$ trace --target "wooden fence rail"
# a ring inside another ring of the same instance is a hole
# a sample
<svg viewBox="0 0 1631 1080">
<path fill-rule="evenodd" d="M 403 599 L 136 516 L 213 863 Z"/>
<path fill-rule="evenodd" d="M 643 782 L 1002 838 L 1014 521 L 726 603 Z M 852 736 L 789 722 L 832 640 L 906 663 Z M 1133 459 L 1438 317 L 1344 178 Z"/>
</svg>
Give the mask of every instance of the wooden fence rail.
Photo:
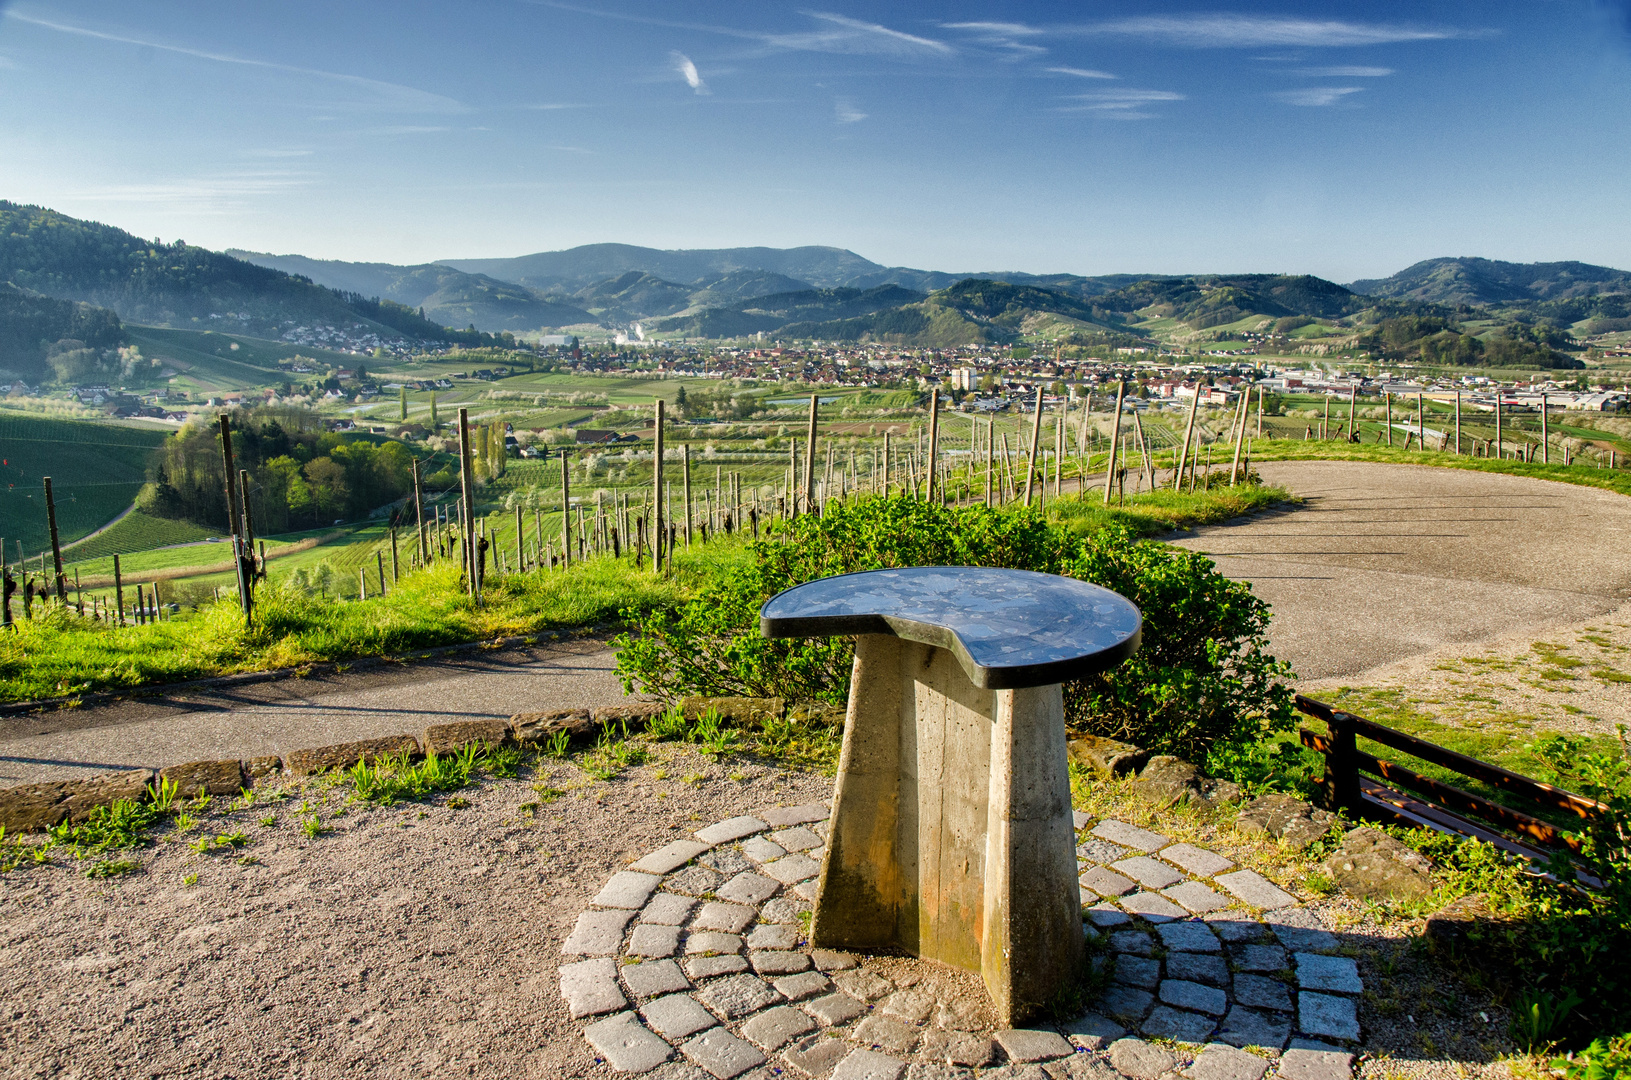
<svg viewBox="0 0 1631 1080">
<path fill-rule="evenodd" d="M 1531 859 L 1544 860 L 1555 850 L 1579 848 L 1559 827 L 1527 813 L 1499 804 L 1358 749 L 1357 740 L 1362 737 L 1483 782 L 1544 808 L 1586 818 L 1608 810 L 1603 804 L 1333 708 L 1321 702 L 1297 694 L 1294 705 L 1301 712 L 1328 724 L 1328 736 L 1303 728 L 1299 734 L 1304 745 L 1326 756 L 1324 790 L 1327 807 L 1353 815 L 1474 837 Z"/>
</svg>

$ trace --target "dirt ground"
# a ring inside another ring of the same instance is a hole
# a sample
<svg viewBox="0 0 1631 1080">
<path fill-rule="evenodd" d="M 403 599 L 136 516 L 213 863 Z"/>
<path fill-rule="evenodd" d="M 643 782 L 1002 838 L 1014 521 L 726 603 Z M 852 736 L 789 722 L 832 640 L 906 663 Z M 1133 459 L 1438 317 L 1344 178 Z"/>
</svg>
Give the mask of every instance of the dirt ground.
<svg viewBox="0 0 1631 1080">
<path fill-rule="evenodd" d="M 344 802 L 348 788 L 317 780 L 305 792 L 232 811 L 218 798 L 191 831 L 162 830 L 153 845 L 136 853 L 140 870 L 107 880 L 89 880 L 72 860 L 0 875 L 0 970 L 6 974 L 0 1009 L 0 1073 L 7 1077 L 609 1077 L 566 1014 L 559 990 L 560 945 L 578 914 L 612 872 L 683 833 L 744 810 L 830 798 L 831 779 L 738 761 L 718 765 L 679 746 L 659 745 L 651 762 L 600 784 L 567 763 L 519 780 L 493 780 L 424 802 L 377 808 Z M 188 841 L 241 830 L 250 842 L 240 850 L 197 855 Z M 325 832 L 309 839 L 300 828 L 303 805 L 316 812 Z"/>
</svg>

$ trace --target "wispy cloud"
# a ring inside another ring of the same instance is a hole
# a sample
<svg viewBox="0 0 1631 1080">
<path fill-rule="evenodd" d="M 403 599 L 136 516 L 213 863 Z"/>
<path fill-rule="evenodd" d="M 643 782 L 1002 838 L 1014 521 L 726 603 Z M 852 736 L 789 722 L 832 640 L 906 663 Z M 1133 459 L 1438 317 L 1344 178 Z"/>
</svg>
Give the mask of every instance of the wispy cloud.
<svg viewBox="0 0 1631 1080">
<path fill-rule="evenodd" d="M 685 54 L 674 50 L 670 55 L 674 69 L 694 92 L 700 95 L 708 94 L 708 90 L 694 62 Z"/>
<path fill-rule="evenodd" d="M 308 148 L 258 148 L 241 151 L 241 156 L 249 158 L 272 159 L 280 159 L 310 156 L 315 152 Z"/>
<path fill-rule="evenodd" d="M 1348 47 L 1451 39 L 1474 36 L 1478 33 L 1450 28 L 1390 23 L 1370 23 L 1345 20 L 1291 18 L 1224 13 L 1210 14 L 1131 17 L 1061 28 L 1060 33 L 1087 35 L 1108 35 L 1147 38 L 1189 48 L 1219 48 L 1281 46 L 1304 47 Z"/>
<path fill-rule="evenodd" d="M 835 119 L 840 124 L 850 124 L 858 122 L 867 118 L 868 114 L 859 110 L 852 100 L 845 98 L 840 98 L 835 101 Z"/>
<path fill-rule="evenodd" d="M 1318 67 L 1297 69 L 1294 74 L 1305 76 L 1323 78 L 1372 78 L 1389 76 L 1395 73 L 1393 68 L 1353 65 L 1340 65 L 1338 66 Z"/>
<path fill-rule="evenodd" d="M 1280 92 L 1273 95 L 1276 99 L 1291 105 L 1310 107 L 1318 107 L 1329 106 L 1341 103 L 1350 95 L 1361 92 L 1365 88 L 1359 87 L 1314 87 Z"/>
<path fill-rule="evenodd" d="M 349 74 L 302 67 L 173 44 L 146 38 L 141 38 L 52 21 L 7 10 L 3 17 L 58 32 L 116 43 L 132 45 L 221 63 L 282 72 L 317 78 L 365 92 L 368 99 L 350 103 L 355 107 L 402 111 L 450 113 L 466 111 L 466 107 L 455 99 L 399 84 Z"/>
<path fill-rule="evenodd" d="M 1071 113 L 1089 113 L 1108 119 L 1128 120 L 1152 118 L 1157 114 L 1147 111 L 1148 105 L 1185 100 L 1185 95 L 1170 91 L 1127 89 L 1115 89 L 1067 96 L 1064 100 L 1070 103 L 1059 107 L 1056 111 Z"/>
<path fill-rule="evenodd" d="M 1038 37 L 1042 32 L 1036 28 L 1020 23 L 991 21 L 975 21 L 943 24 L 943 28 L 967 33 L 974 43 L 1002 51 L 1008 59 L 1016 60 L 1044 54 L 1049 50 L 1027 39 Z"/>
<path fill-rule="evenodd" d="M 1120 77 L 1113 74 L 1097 70 L 1060 66 L 1058 67 L 1050 67 L 1046 69 L 1049 73 L 1063 74 L 1082 78 L 1112 80 Z"/>
<path fill-rule="evenodd" d="M 106 203 L 154 205 L 173 205 L 195 214 L 219 215 L 237 212 L 251 199 L 305 186 L 314 180 L 313 174 L 284 171 L 266 171 L 217 174 L 165 182 L 106 185 L 65 192 L 66 199 Z"/>
<path fill-rule="evenodd" d="M 450 126 L 428 125 L 392 125 L 371 129 L 369 133 L 383 135 L 403 135 L 441 133 L 453 130 Z"/>
<path fill-rule="evenodd" d="M 641 16 L 550 0 L 528 0 L 537 5 L 601 18 L 711 34 L 757 43 L 768 51 L 805 51 L 834 53 L 888 55 L 903 58 L 917 58 L 954 55 L 957 51 L 947 43 L 830 12 L 805 11 L 800 14 L 821 24 L 815 29 L 803 32 L 773 32 Z"/>
</svg>

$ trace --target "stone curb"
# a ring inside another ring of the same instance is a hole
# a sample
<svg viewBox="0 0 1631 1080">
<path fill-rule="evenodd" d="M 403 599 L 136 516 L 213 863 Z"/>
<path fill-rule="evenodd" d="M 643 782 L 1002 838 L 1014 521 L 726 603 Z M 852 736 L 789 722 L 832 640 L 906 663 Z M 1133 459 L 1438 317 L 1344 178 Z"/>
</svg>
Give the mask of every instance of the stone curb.
<svg viewBox="0 0 1631 1080">
<path fill-rule="evenodd" d="M 191 689 L 243 686 L 294 678 L 306 678 L 390 666 L 402 666 L 455 653 L 489 651 L 521 646 L 551 644 L 623 629 L 625 624 L 610 622 L 566 629 L 427 648 L 409 652 L 337 661 L 322 661 L 303 666 L 233 674 L 179 682 L 147 684 L 122 690 L 102 691 L 0 704 L 0 718 L 150 697 Z"/>
<path fill-rule="evenodd" d="M 177 798 L 188 799 L 203 795 L 232 795 L 260 781 L 282 777 L 301 778 L 405 753 L 410 757 L 455 753 L 470 745 L 537 747 L 564 731 L 569 740 L 580 740 L 616 723 L 647 722 L 668 707 L 656 702 L 633 702 L 620 706 L 563 709 L 515 715 L 508 720 L 479 720 L 430 725 L 418 736 L 405 733 L 294 751 L 281 758 L 273 755 L 246 760 L 195 761 L 154 770 L 143 768 L 121 770 L 82 779 L 49 781 L 0 789 L 0 828 L 14 832 L 84 821 L 96 806 L 109 805 L 121 798 L 138 798 L 166 780 L 177 785 Z M 691 699 L 701 710 L 718 700 L 723 711 L 738 708 L 738 703 L 757 699 L 698 699 Z"/>
</svg>

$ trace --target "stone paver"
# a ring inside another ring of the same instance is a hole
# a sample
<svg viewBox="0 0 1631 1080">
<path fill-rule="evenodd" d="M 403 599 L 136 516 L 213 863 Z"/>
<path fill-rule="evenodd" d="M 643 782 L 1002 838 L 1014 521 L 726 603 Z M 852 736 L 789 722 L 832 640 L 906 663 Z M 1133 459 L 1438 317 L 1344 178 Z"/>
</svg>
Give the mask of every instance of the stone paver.
<svg viewBox="0 0 1631 1080">
<path fill-rule="evenodd" d="M 1186 1075 L 1193 1080 L 1261 1080 L 1270 1063 L 1266 1060 L 1231 1046 L 1213 1043 L 1207 1046 L 1186 1071 Z"/>
<path fill-rule="evenodd" d="M 1249 944 L 1241 947 L 1234 953 L 1234 961 L 1240 970 L 1248 972 L 1276 972 L 1289 968 L 1286 950 L 1278 946 L 1273 946 Z"/>
<path fill-rule="evenodd" d="M 1283 1048 L 1291 1032 L 1291 1023 L 1288 1017 L 1257 1011 L 1236 1004 L 1229 1012 L 1220 1026 L 1218 1037 L 1221 1041 L 1237 1046 L 1258 1046 L 1275 1050 Z"/>
<path fill-rule="evenodd" d="M 739 904 L 758 905 L 770 898 L 780 887 L 776 880 L 747 870 L 735 876 L 717 890 L 717 895 L 723 900 Z"/>
<path fill-rule="evenodd" d="M 823 1035 L 818 1035 L 800 1041 L 782 1052 L 782 1059 L 797 1070 L 812 1077 L 823 1077 L 849 1053 L 851 1048 L 843 1041 Z"/>
<path fill-rule="evenodd" d="M 772 987 L 756 976 L 740 973 L 709 985 L 697 993 L 697 998 L 717 1014 L 728 1019 L 737 1019 L 764 1008 L 780 1000 L 780 996 Z"/>
<path fill-rule="evenodd" d="M 832 986 L 831 981 L 824 975 L 818 972 L 811 971 L 772 979 L 772 986 L 785 998 L 790 1001 L 801 1001 L 830 991 Z"/>
<path fill-rule="evenodd" d="M 858 1023 L 850 1035 L 851 1039 L 865 1046 L 871 1046 L 899 1054 L 909 1053 L 918 1041 L 917 1028 L 874 1012 Z"/>
<path fill-rule="evenodd" d="M 685 951 L 687 955 L 710 954 L 733 954 L 739 952 L 741 947 L 741 938 L 736 935 L 720 932 L 702 931 L 690 933 L 686 940 Z"/>
<path fill-rule="evenodd" d="M 589 960 L 560 967 L 561 991 L 572 1017 L 579 1018 L 614 1011 L 625 1007 L 628 1003 L 616 981 L 617 965 L 610 958 Z"/>
<path fill-rule="evenodd" d="M 1010 1060 L 1017 1062 L 1038 1062 L 1069 1056 L 1074 1053 L 1074 1047 L 1056 1032 L 1037 1029 L 1010 1029 L 997 1031 L 994 1035 L 995 1040 L 1000 1044 Z"/>
<path fill-rule="evenodd" d="M 1093 836 L 1146 853 L 1154 852 L 1170 844 L 1170 838 L 1123 822 L 1111 819 L 1100 822 L 1092 831 Z"/>
<path fill-rule="evenodd" d="M 754 1015 L 743 1024 L 742 1034 L 767 1052 L 776 1050 L 797 1037 L 808 1033 L 816 1028 L 815 1022 L 804 1012 L 789 1006 L 777 1006 Z"/>
<path fill-rule="evenodd" d="M 729 1080 L 764 1062 L 764 1056 L 749 1043 L 737 1037 L 721 1026 L 699 1034 L 681 1045 L 680 1050 L 685 1057 L 719 1080 Z"/>
<path fill-rule="evenodd" d="M 650 958 L 665 958 L 673 956 L 678 950 L 679 928 L 675 926 L 640 924 L 632 931 L 626 953 L 631 956 Z"/>
<path fill-rule="evenodd" d="M 1254 871 L 1242 870 L 1217 876 L 1214 880 L 1245 904 L 1264 910 L 1270 910 L 1292 906 L 1296 903 L 1294 898 Z"/>
<path fill-rule="evenodd" d="M 1160 891 L 1162 895 L 1174 901 L 1192 913 L 1201 914 L 1229 907 L 1231 902 L 1228 898 L 1207 887 L 1199 882 L 1190 880 Z"/>
<path fill-rule="evenodd" d="M 807 851 L 822 845 L 822 839 L 809 829 L 802 827 L 789 828 L 770 834 L 769 839 L 788 851 Z"/>
<path fill-rule="evenodd" d="M 1135 880 L 1148 889 L 1157 890 L 1165 888 L 1184 880 L 1184 875 L 1166 864 L 1148 856 L 1136 856 L 1112 863 L 1110 869 Z"/>
<path fill-rule="evenodd" d="M 1167 974 L 1170 978 L 1192 981 L 1227 989 L 1230 981 L 1229 966 L 1221 955 L 1205 953 L 1170 952 L 1165 961 Z"/>
<path fill-rule="evenodd" d="M 763 865 L 763 872 L 783 884 L 789 885 L 809 878 L 820 873 L 820 864 L 804 852 L 790 854 Z"/>
<path fill-rule="evenodd" d="M 1102 897 L 1111 898 L 1123 896 L 1137 889 L 1138 885 L 1132 880 L 1103 867 L 1093 867 L 1080 876 L 1079 881 L 1083 887 Z"/>
<path fill-rule="evenodd" d="M 632 870 L 615 873 L 591 902 L 594 906 L 629 910 L 641 908 L 646 902 L 661 880 L 661 875 L 637 872 Z"/>
<path fill-rule="evenodd" d="M 1133 1080 L 1155 1080 L 1173 1069 L 1177 1064 L 1177 1058 L 1165 1049 L 1135 1038 L 1122 1038 L 1111 1044 L 1108 1051 L 1110 1062 L 1117 1071 Z"/>
<path fill-rule="evenodd" d="M 662 875 L 670 873 L 709 849 L 711 845 L 697 841 L 681 839 L 674 841 L 636 861 L 631 866 L 631 870 Z"/>
<path fill-rule="evenodd" d="M 570 955 L 601 956 L 615 953 L 620 946 L 625 928 L 634 916 L 634 912 L 617 910 L 591 910 L 582 912 L 578 917 L 573 931 L 563 945 L 562 952 Z"/>
<path fill-rule="evenodd" d="M 1353 1055 L 1339 1051 L 1304 1049 L 1294 1047 L 1285 1051 L 1281 1056 L 1278 1068 L 1278 1076 L 1283 1080 L 1351 1080 Z"/>
<path fill-rule="evenodd" d="M 655 894 L 640 912 L 639 921 L 643 924 L 674 926 L 682 925 L 695 906 L 695 901 L 690 898 L 676 894 L 663 892 Z"/>
<path fill-rule="evenodd" d="M 1263 976 L 1241 973 L 1234 978 L 1234 995 L 1236 1000 L 1248 1006 L 1285 1011 L 1291 1010 L 1290 990 L 1283 982 Z"/>
<path fill-rule="evenodd" d="M 845 993 L 839 992 L 820 997 L 804 1003 L 801 1007 L 824 1026 L 833 1026 L 845 1023 L 867 1013 L 867 1005 Z"/>
<path fill-rule="evenodd" d="M 803 804 L 795 807 L 779 807 L 766 810 L 756 815 L 770 826 L 780 829 L 821 821 L 830 816 L 827 807 L 821 804 Z"/>
<path fill-rule="evenodd" d="M 1265 923 L 1281 944 L 1294 952 L 1331 952 L 1338 948 L 1337 938 L 1320 926 L 1313 915 L 1304 909 L 1297 908 L 1272 912 L 1265 918 Z"/>
<path fill-rule="evenodd" d="M 1210 877 L 1229 869 L 1235 865 L 1232 861 L 1216 853 L 1188 843 L 1180 843 L 1161 849 L 1158 853 L 1161 858 L 1198 877 Z"/>
<path fill-rule="evenodd" d="M 747 937 L 746 943 L 749 949 L 792 949 L 797 945 L 801 932 L 799 927 L 791 924 L 762 924 L 754 927 Z"/>
<path fill-rule="evenodd" d="M 1118 902 L 1122 908 L 1131 913 L 1143 916 L 1150 921 L 1158 921 L 1185 918 L 1189 913 L 1183 908 L 1157 893 L 1137 892 L 1121 898 Z"/>
<path fill-rule="evenodd" d="M 1157 926 L 1156 931 L 1166 948 L 1176 951 L 1221 953 L 1222 944 L 1206 924 L 1193 921 L 1184 921 Z"/>
<path fill-rule="evenodd" d="M 1305 991 L 1298 993 L 1298 1029 L 1305 1034 L 1339 1039 L 1349 1041 L 1358 1041 L 1360 1032 L 1354 999 Z"/>
<path fill-rule="evenodd" d="M 868 1049 L 857 1049 L 844 1058 L 833 1070 L 830 1080 L 899 1080 L 906 1068 L 906 1062 L 891 1056 Z"/>
<path fill-rule="evenodd" d="M 1206 1041 L 1217 1027 L 1213 1018 L 1200 1014 L 1170 1007 L 1166 1005 L 1157 1005 L 1140 1027 L 1141 1033 L 1154 1037 L 1164 1038 L 1179 1042 L 1200 1043 Z"/>
<path fill-rule="evenodd" d="M 750 952 L 748 959 L 751 967 L 759 974 L 769 976 L 779 976 L 801 972 L 809 968 L 811 962 L 807 953 L 789 950 L 759 950 Z"/>
<path fill-rule="evenodd" d="M 726 954 L 725 955 L 703 956 L 688 958 L 684 965 L 685 972 L 691 979 L 705 979 L 746 971 L 748 966 L 746 959 L 738 955 Z"/>
<path fill-rule="evenodd" d="M 717 1024 L 718 1020 L 688 994 L 671 994 L 648 1002 L 640 1009 L 640 1013 L 650 1027 L 669 1040 L 681 1039 L 707 1029 Z"/>
<path fill-rule="evenodd" d="M 1169 978 L 1161 983 L 1159 993 L 1161 1001 L 1174 1007 L 1221 1017 L 1228 1009 L 1228 995 L 1221 989 L 1185 980 Z"/>
<path fill-rule="evenodd" d="M 668 1059 L 673 1052 L 670 1046 L 637 1022 L 633 1014 L 626 1012 L 588 1025 L 584 1031 L 585 1038 L 606 1061 L 617 1071 L 638 1073 L 650 1071 Z"/>
<path fill-rule="evenodd" d="M 630 993 L 642 999 L 689 989 L 691 984 L 674 960 L 660 960 L 626 965 L 620 969 L 623 980 Z"/>
<path fill-rule="evenodd" d="M 715 845 L 737 840 L 767 829 L 766 823 L 754 817 L 745 815 L 728 819 L 695 832 L 697 839 L 711 845 Z"/>
<path fill-rule="evenodd" d="M 691 925 L 695 929 L 717 931 L 730 934 L 740 934 L 743 929 L 757 917 L 758 911 L 752 906 L 715 901 L 711 901 L 704 904 Z"/>
<path fill-rule="evenodd" d="M 757 862 L 766 862 L 783 856 L 787 853 L 786 849 L 763 836 L 753 836 L 741 842 L 741 850 L 747 857 Z"/>
<path fill-rule="evenodd" d="M 982 1010 L 956 998 L 940 1002 L 931 986 L 860 964 L 850 953 L 811 948 L 805 937 L 827 831 L 827 808 L 812 805 L 737 817 L 697 830 L 697 841 L 676 841 L 608 877 L 562 947 L 566 958 L 591 957 L 561 966 L 562 996 L 598 1055 L 617 1071 L 648 1072 L 665 1080 L 761 1080 L 783 1070 L 814 1078 L 887 1076 L 893 1080 L 972 1080 L 976 1069 L 997 1080 L 1154 1080 L 1190 1061 L 1126 1035 L 1129 1024 L 1146 1036 L 1205 1047 L 1182 1071 L 1188 1080 L 1264 1080 L 1267 1060 L 1236 1048 L 1287 1049 L 1276 1080 L 1351 1080 L 1352 1056 L 1324 1043 L 1291 1040 L 1292 1033 L 1353 1043 L 1359 1035 L 1354 997 L 1363 990 L 1354 961 L 1330 954 L 1338 943 L 1313 914 L 1264 878 L 1211 851 L 1115 820 L 1099 821 L 1078 846 L 1088 934 L 1108 946 L 1113 982 L 1089 1014 L 1060 1028 L 989 1032 Z M 1263 921 L 1228 906 L 1240 902 L 1264 910 Z M 1159 1068 L 1145 1076 L 1109 1065 Z M 671 1062 L 674 1042 L 685 1061 Z"/>
<path fill-rule="evenodd" d="M 1349 957 L 1329 956 L 1305 952 L 1294 953 L 1296 977 L 1300 988 L 1306 990 L 1316 990 L 1347 994 L 1359 994 L 1363 989 L 1355 960 Z"/>
</svg>

